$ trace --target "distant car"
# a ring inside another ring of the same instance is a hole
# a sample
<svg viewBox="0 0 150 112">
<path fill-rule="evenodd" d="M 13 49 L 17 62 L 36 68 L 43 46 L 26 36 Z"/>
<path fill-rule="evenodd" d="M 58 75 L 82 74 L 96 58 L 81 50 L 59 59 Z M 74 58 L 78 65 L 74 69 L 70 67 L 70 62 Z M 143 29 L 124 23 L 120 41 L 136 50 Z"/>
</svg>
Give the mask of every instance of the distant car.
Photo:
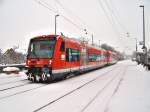
<svg viewBox="0 0 150 112">
<path fill-rule="evenodd" d="M 3 69 L 3 73 L 4 72 L 8 74 L 13 73 L 18 74 L 20 70 L 19 68 L 15 67 L 7 67 Z"/>
<path fill-rule="evenodd" d="M 132 58 L 132 61 L 136 61 L 136 58 Z"/>
</svg>

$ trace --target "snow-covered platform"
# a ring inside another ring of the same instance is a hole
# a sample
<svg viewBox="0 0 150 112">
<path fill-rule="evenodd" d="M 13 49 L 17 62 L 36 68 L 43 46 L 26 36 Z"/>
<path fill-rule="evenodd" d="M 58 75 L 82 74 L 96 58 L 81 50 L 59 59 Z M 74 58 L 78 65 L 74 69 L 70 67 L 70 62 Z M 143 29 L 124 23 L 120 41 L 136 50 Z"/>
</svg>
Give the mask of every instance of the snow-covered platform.
<svg viewBox="0 0 150 112">
<path fill-rule="evenodd" d="M 4 74 L 0 74 L 0 112 L 149 112 L 150 110 L 150 71 L 146 71 L 141 65 L 138 65 L 134 62 L 128 61 L 121 61 L 114 65 L 106 67 L 87 73 L 61 81 L 48 84 L 37 83 L 33 83 L 27 80 L 26 76 L 22 71 L 18 74 L 12 74 L 8 75 Z"/>
</svg>

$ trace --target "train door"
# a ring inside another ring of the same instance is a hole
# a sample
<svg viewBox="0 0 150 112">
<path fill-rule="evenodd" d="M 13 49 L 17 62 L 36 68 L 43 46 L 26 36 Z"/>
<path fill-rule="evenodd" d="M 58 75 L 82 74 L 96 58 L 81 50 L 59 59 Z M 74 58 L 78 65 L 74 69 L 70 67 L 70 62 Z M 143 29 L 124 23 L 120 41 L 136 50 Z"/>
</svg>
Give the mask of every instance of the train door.
<svg viewBox="0 0 150 112">
<path fill-rule="evenodd" d="M 86 48 L 82 48 L 81 53 L 82 57 L 81 55 L 82 58 L 81 67 L 80 69 L 84 70 L 86 67 L 86 60 L 87 62 L 86 55 Z"/>
<path fill-rule="evenodd" d="M 66 68 L 65 57 L 65 41 L 62 41 L 60 47 L 60 53 L 61 51 L 60 59 L 60 63 L 61 69 L 65 69 Z"/>
<path fill-rule="evenodd" d="M 66 66 L 67 72 L 71 72 L 71 58 L 72 60 L 71 49 L 70 48 L 66 48 Z"/>
</svg>

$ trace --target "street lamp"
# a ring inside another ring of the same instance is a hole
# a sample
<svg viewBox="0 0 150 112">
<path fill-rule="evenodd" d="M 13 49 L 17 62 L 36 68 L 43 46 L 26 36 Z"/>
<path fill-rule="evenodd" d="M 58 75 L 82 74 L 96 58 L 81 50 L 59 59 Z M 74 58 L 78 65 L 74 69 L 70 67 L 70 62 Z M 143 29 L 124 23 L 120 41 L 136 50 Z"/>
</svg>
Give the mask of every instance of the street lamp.
<svg viewBox="0 0 150 112">
<path fill-rule="evenodd" d="M 144 60 L 147 65 L 147 60 L 148 62 L 147 57 L 147 47 L 145 45 L 145 22 L 144 9 L 144 5 L 140 5 L 139 8 L 140 6 L 143 10 L 143 48 L 142 49 L 144 50 L 145 56 L 145 60 Z"/>
<path fill-rule="evenodd" d="M 57 28 L 56 30 L 57 26 L 57 23 L 56 18 L 60 15 L 59 14 L 55 15 L 55 36 L 57 32 Z"/>
<path fill-rule="evenodd" d="M 143 10 L 143 48 L 144 50 L 146 46 L 145 45 L 145 22 L 144 9 L 144 5 L 140 5 L 139 8 L 140 6 Z"/>
</svg>

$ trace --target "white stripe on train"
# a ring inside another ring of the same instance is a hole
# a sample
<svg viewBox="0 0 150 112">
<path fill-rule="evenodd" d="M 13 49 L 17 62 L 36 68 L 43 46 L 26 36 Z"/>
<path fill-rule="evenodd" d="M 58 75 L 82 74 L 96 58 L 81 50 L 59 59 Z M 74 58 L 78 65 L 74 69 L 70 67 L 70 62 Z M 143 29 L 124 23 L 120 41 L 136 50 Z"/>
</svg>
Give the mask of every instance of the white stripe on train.
<svg viewBox="0 0 150 112">
<path fill-rule="evenodd" d="M 52 74 L 56 74 L 60 73 L 71 72 L 81 70 L 81 71 L 84 70 L 88 70 L 101 67 L 107 64 L 105 63 L 101 64 L 95 65 L 88 65 L 77 67 L 69 68 L 65 69 L 53 70 L 52 69 Z"/>
</svg>

